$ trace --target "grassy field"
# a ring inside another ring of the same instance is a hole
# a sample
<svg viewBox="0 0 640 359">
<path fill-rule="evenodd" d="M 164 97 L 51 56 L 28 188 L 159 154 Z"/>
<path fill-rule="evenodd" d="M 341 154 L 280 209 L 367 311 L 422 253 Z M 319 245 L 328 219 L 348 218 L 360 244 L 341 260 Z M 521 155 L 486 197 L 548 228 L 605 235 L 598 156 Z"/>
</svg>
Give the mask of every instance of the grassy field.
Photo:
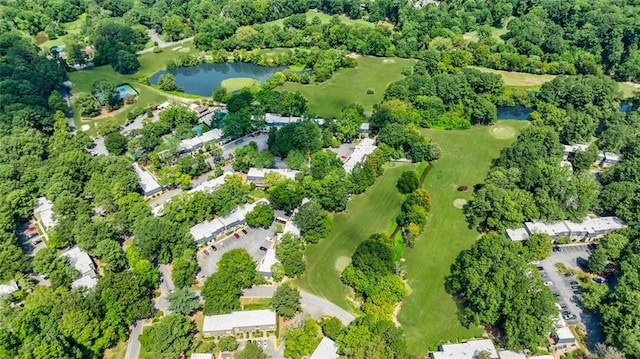
<svg viewBox="0 0 640 359">
<path fill-rule="evenodd" d="M 221 86 L 225 88 L 230 93 L 243 89 L 241 88 L 250 87 L 248 88 L 256 87 L 256 88 L 260 86 L 260 82 L 254 79 L 245 77 L 238 77 L 226 79 L 221 82 Z"/>
<path fill-rule="evenodd" d="M 62 27 L 66 30 L 67 34 L 52 40 L 48 40 L 38 44 L 42 48 L 50 48 L 54 46 L 63 45 L 65 40 L 68 35 L 72 35 L 80 32 L 80 28 L 84 22 L 86 18 L 86 13 L 79 16 L 77 20 L 72 22 L 62 24 Z M 39 39 L 39 36 L 35 37 Z"/>
<path fill-rule="evenodd" d="M 423 183 L 431 194 L 432 202 L 431 216 L 421 236 L 413 249 L 405 249 L 407 281 L 411 289 L 409 297 L 405 300 L 397 317 L 405 331 L 410 352 L 418 357 L 424 357 L 429 349 L 444 341 L 473 337 L 483 334 L 481 328 L 464 328 L 458 320 L 456 302 L 444 291 L 444 279 L 451 265 L 460 251 L 471 246 L 478 236 L 477 232 L 468 228 L 462 210 L 454 206 L 454 202 L 459 206 L 471 197 L 472 191 L 458 192 L 456 187 L 465 185 L 472 189 L 475 184 L 483 180 L 489 168 L 491 160 L 499 155 L 499 151 L 514 140 L 519 130 L 528 125 L 528 121 L 500 121 L 496 126 L 478 127 L 463 131 L 422 130 L 425 136 L 432 139 L 442 147 L 442 158 L 437 161 Z"/>
<path fill-rule="evenodd" d="M 325 118 L 333 118 L 338 116 L 342 108 L 352 103 L 358 103 L 364 107 L 367 113 L 371 113 L 373 105 L 381 101 L 387 86 L 392 82 L 403 79 L 402 70 L 413 65 L 415 61 L 406 59 L 394 58 L 358 57 L 358 67 L 339 70 L 331 79 L 319 84 L 304 85 L 296 83 L 287 83 L 276 89 L 290 91 L 300 91 L 309 101 L 309 109 L 314 113 Z M 375 93 L 370 95 L 366 94 L 367 89 L 372 89 Z"/>
<path fill-rule="evenodd" d="M 296 281 L 299 286 L 308 291 L 325 298 L 346 309 L 353 310 L 347 298 L 350 290 L 340 282 L 340 273 L 342 269 L 348 262 L 359 243 L 368 238 L 371 234 L 387 231 L 391 220 L 396 214 L 401 202 L 401 196 L 394 185 L 403 171 L 414 169 L 416 165 L 408 164 L 396 164 L 395 166 L 387 168 L 383 176 L 377 180 L 375 184 L 364 193 L 360 195 L 353 196 L 349 202 L 346 211 L 334 216 L 333 229 L 329 237 L 314 245 L 309 245 L 306 250 L 307 270 L 303 276 Z M 336 267 L 342 267 L 339 271 Z"/>
<path fill-rule="evenodd" d="M 492 37 L 493 37 L 500 43 L 504 43 L 504 39 L 501 37 L 508 32 L 507 26 L 509 22 L 513 17 L 512 16 L 509 20 L 505 21 L 505 25 L 500 28 L 496 28 L 492 27 L 491 30 Z M 478 42 L 479 38 L 478 37 L 477 31 L 471 31 L 463 34 L 463 38 L 468 41 Z"/>
<path fill-rule="evenodd" d="M 314 17 L 318 17 L 323 24 L 328 23 L 332 19 L 333 15 L 330 15 L 323 13 L 311 10 L 310 10 L 305 13 L 307 22 L 310 23 Z M 344 16 L 339 16 L 340 20 L 345 24 L 349 25 L 364 26 L 373 26 L 376 24 L 360 19 L 355 20 L 343 15 Z M 279 19 L 266 23 L 266 25 L 270 25 L 275 24 L 282 26 L 285 19 Z"/>
<path fill-rule="evenodd" d="M 105 359 L 123 359 L 125 358 L 126 350 L 127 350 L 128 342 L 124 341 L 126 342 L 119 342 L 115 347 L 111 348 L 105 350 L 103 357 Z"/>
</svg>

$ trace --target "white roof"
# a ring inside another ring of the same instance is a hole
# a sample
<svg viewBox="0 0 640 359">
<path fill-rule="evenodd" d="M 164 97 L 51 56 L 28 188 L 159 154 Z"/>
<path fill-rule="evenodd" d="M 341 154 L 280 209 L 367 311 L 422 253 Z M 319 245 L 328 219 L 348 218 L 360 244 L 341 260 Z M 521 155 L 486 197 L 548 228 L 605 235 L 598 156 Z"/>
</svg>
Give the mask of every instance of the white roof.
<svg viewBox="0 0 640 359">
<path fill-rule="evenodd" d="M 224 217 L 219 218 L 221 222 L 228 226 L 240 222 L 246 222 L 246 214 L 252 211 L 258 203 L 269 203 L 269 201 L 263 198 L 253 203 L 243 205 L 239 207 L 233 211 L 228 215 Z"/>
<path fill-rule="evenodd" d="M 557 335 L 559 340 L 570 340 L 575 341 L 575 337 L 571 331 L 568 327 L 564 326 L 564 327 L 559 328 L 555 331 Z"/>
<path fill-rule="evenodd" d="M 360 130 L 363 131 L 368 131 L 370 128 L 370 124 L 366 122 L 364 123 L 362 123 L 359 127 Z"/>
<path fill-rule="evenodd" d="M 301 236 L 301 234 L 300 230 L 295 224 L 292 219 L 291 219 L 286 222 L 283 230 L 283 234 L 290 233 L 297 236 Z"/>
<path fill-rule="evenodd" d="M 267 249 L 266 254 L 263 260 L 260 264 L 257 270 L 261 273 L 271 273 L 271 268 L 275 263 L 279 263 L 279 262 L 276 257 L 275 250 L 271 248 Z"/>
<path fill-rule="evenodd" d="M 270 169 L 250 168 L 247 174 L 247 180 L 250 181 L 254 178 L 259 178 L 263 179 L 269 173 L 277 173 L 288 179 L 295 179 L 295 177 L 298 172 L 297 170 L 287 169 Z"/>
<path fill-rule="evenodd" d="M 0 285 L 0 297 L 11 294 L 15 292 L 19 289 L 16 281 L 15 280 L 11 280 L 11 281 L 1 284 Z"/>
<path fill-rule="evenodd" d="M 498 351 L 500 359 L 525 359 L 527 358 L 525 354 L 521 353 L 519 353 L 507 350 L 502 350 Z"/>
<path fill-rule="evenodd" d="M 53 203 L 45 197 L 39 197 L 36 205 L 34 208 L 34 214 L 40 217 L 40 219 L 43 225 L 45 230 L 55 226 L 58 222 L 52 217 L 54 216 L 53 207 Z"/>
<path fill-rule="evenodd" d="M 190 228 L 190 233 L 197 242 L 210 238 L 219 233 L 225 229 L 225 225 L 219 219 L 215 218 L 211 220 L 199 223 Z"/>
<path fill-rule="evenodd" d="M 540 355 L 536 356 L 530 356 L 529 359 L 554 359 L 556 358 L 552 355 Z"/>
<path fill-rule="evenodd" d="M 140 185 L 145 195 L 148 193 L 154 193 L 162 189 L 161 187 L 151 174 L 139 167 L 139 165 L 134 161 L 133 166 L 134 170 L 138 176 Z"/>
<path fill-rule="evenodd" d="M 266 113 L 264 117 L 265 123 L 269 125 L 287 124 L 292 123 L 298 122 L 303 118 L 294 116 L 283 116 L 278 114 L 270 113 Z M 324 124 L 325 120 L 321 118 L 317 118 L 312 120 L 320 125 Z"/>
<path fill-rule="evenodd" d="M 159 217 L 164 215 L 163 211 L 164 209 L 164 204 L 166 203 L 161 203 L 161 204 L 157 206 L 152 208 L 151 211 L 153 216 Z"/>
<path fill-rule="evenodd" d="M 612 231 L 618 229 L 624 228 L 625 226 L 623 222 L 620 218 L 616 217 L 604 217 L 592 218 L 587 217 L 583 221 L 578 223 L 570 221 L 565 221 L 566 226 L 573 232 L 581 232 L 594 233 L 604 231 Z"/>
<path fill-rule="evenodd" d="M 225 172 L 222 176 L 212 179 L 202 183 L 189 191 L 189 193 L 200 192 L 211 192 L 218 187 L 225 183 L 226 177 L 234 174 L 231 172 Z"/>
<path fill-rule="evenodd" d="M 276 323 L 276 313 L 272 310 L 253 310 L 251 311 L 246 311 L 234 312 L 229 314 L 225 314 L 209 316 L 204 316 L 203 328 L 203 332 L 216 331 L 231 331 L 235 328 L 245 327 L 264 326 L 270 325 L 275 327 Z"/>
<path fill-rule="evenodd" d="M 612 163 L 616 163 L 620 161 L 621 157 L 619 154 L 617 154 L 609 152 L 604 152 L 605 161 Z"/>
<path fill-rule="evenodd" d="M 214 359 L 213 354 L 211 353 L 192 353 L 190 357 L 190 359 Z"/>
<path fill-rule="evenodd" d="M 74 288 L 81 287 L 92 288 L 96 286 L 98 282 L 96 278 L 92 277 L 89 275 L 85 275 L 71 283 L 71 287 Z"/>
<path fill-rule="evenodd" d="M 75 246 L 60 255 L 69 258 L 69 263 L 83 275 L 84 275 L 90 272 L 95 268 L 92 260 L 90 256 L 85 252 L 81 250 L 78 246 Z"/>
<path fill-rule="evenodd" d="M 309 359 L 337 359 L 340 357 L 337 353 L 337 347 L 334 341 L 324 336 L 323 338 L 312 354 Z"/>
<path fill-rule="evenodd" d="M 489 353 L 491 358 L 497 359 L 498 355 L 493 342 L 489 339 L 483 339 L 481 340 L 472 340 L 464 343 L 454 344 L 445 344 L 441 346 L 441 350 L 437 352 L 433 352 L 432 355 L 434 359 L 442 359 L 446 358 L 453 359 L 473 359 L 482 352 L 486 351 Z"/>
<path fill-rule="evenodd" d="M 575 144 L 573 145 L 563 145 L 565 154 L 566 153 L 572 153 L 578 151 L 585 151 L 587 150 L 589 146 L 585 144 Z"/>
<path fill-rule="evenodd" d="M 555 222 L 532 221 L 534 222 L 525 222 L 525 227 L 529 233 L 545 233 L 551 236 L 564 235 L 569 234 L 569 229 L 563 221 Z"/>
<path fill-rule="evenodd" d="M 347 173 L 351 172 L 357 163 L 359 163 L 365 160 L 367 156 L 371 154 L 376 148 L 374 139 L 366 138 L 361 141 L 355 148 L 354 151 L 349 158 L 344 164 L 343 167 Z"/>
<path fill-rule="evenodd" d="M 177 146 L 179 151 L 190 151 L 203 145 L 211 142 L 220 140 L 223 136 L 222 129 L 214 129 L 204 133 L 199 136 L 187 139 L 182 140 Z"/>
<path fill-rule="evenodd" d="M 526 240 L 529 236 L 529 235 L 526 229 L 522 228 L 517 228 L 519 229 L 507 229 L 506 232 L 508 238 L 513 241 L 521 241 Z"/>
</svg>

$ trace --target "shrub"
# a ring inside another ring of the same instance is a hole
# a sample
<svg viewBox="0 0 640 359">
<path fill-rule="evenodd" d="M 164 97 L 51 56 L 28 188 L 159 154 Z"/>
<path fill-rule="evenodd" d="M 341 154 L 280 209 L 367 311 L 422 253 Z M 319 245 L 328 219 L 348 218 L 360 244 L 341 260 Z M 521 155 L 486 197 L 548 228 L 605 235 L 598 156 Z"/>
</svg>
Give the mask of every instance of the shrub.
<svg viewBox="0 0 640 359">
<path fill-rule="evenodd" d="M 372 95 L 376 92 L 373 89 L 369 88 L 366 90 L 366 94 L 368 95 Z"/>
</svg>

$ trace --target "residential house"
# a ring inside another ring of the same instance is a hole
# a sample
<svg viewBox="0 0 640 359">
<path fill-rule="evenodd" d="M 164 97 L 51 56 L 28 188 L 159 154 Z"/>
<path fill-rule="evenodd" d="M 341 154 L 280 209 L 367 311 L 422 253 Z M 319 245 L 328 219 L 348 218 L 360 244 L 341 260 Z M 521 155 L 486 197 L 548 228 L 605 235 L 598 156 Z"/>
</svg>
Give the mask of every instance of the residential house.
<svg viewBox="0 0 640 359">
<path fill-rule="evenodd" d="M 80 278 L 71 283 L 72 288 L 80 287 L 83 286 L 89 288 L 94 288 L 97 282 L 94 263 L 90 256 L 85 252 L 81 250 L 78 246 L 75 246 L 70 249 L 62 253 L 61 256 L 68 258 L 70 265 L 80 272 Z"/>
<path fill-rule="evenodd" d="M 57 220 L 54 217 L 53 207 L 53 203 L 45 197 L 39 197 L 36 204 L 34 208 L 34 217 L 39 221 L 42 226 L 44 231 L 47 232 L 57 224 Z"/>
<path fill-rule="evenodd" d="M 347 173 L 351 173 L 356 164 L 364 161 L 377 147 L 375 144 L 375 140 L 370 138 L 365 138 L 355 147 L 354 151 L 343 165 L 343 167 Z"/>
<path fill-rule="evenodd" d="M 488 353 L 489 357 L 493 359 L 500 359 L 493 343 L 490 339 L 482 339 L 478 340 L 471 340 L 463 343 L 453 344 L 444 344 L 439 347 L 439 351 L 429 353 L 431 359 L 476 359 L 480 354 L 484 352 Z"/>
<path fill-rule="evenodd" d="M 4 297 L 10 295 L 19 290 L 19 288 L 16 281 L 15 280 L 11 280 L 11 281 L 1 284 L 0 285 L 0 297 Z"/>
<path fill-rule="evenodd" d="M 155 194 L 162 192 L 162 187 L 149 172 L 143 169 L 134 161 L 133 166 L 135 172 L 139 178 L 139 183 L 142 190 L 144 196 L 147 197 L 153 196 Z"/>
<path fill-rule="evenodd" d="M 323 338 L 314 351 L 311 355 L 309 359 L 338 359 L 339 357 L 337 350 L 338 349 L 334 341 L 324 336 Z"/>
<path fill-rule="evenodd" d="M 210 143 L 219 141 L 223 137 L 223 133 L 221 129 L 214 129 L 192 138 L 183 140 L 177 145 L 177 149 L 178 153 L 189 153 L 193 152 L 207 144 Z"/>
<path fill-rule="evenodd" d="M 262 332 L 262 336 L 269 336 L 271 332 L 275 332 L 277 323 L 277 318 L 276 313 L 272 310 L 253 310 L 251 311 L 245 311 L 233 312 L 229 314 L 225 314 L 209 316 L 204 317 L 203 327 L 202 331 L 203 337 L 215 337 L 231 335 L 235 336 L 241 334 L 248 338 L 253 332 Z"/>
<path fill-rule="evenodd" d="M 265 256 L 261 262 L 258 267 L 258 272 L 262 275 L 267 279 L 272 279 L 272 273 L 271 268 L 274 264 L 279 263 L 278 259 L 276 257 L 275 249 L 269 248 L 266 252 Z"/>
<path fill-rule="evenodd" d="M 264 180 L 266 175 L 270 173 L 276 173 L 288 179 L 294 179 L 298 172 L 298 171 L 290 169 L 268 169 L 250 168 L 247 174 L 247 182 L 253 182 L 256 186 L 261 187 L 264 185 Z"/>
</svg>

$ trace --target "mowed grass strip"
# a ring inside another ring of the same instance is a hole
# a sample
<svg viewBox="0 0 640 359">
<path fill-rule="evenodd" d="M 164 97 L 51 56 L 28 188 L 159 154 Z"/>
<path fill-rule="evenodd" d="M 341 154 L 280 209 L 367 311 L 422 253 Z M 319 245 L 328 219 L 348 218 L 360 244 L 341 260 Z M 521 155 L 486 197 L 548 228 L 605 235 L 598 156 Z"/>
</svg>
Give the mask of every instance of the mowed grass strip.
<svg viewBox="0 0 640 359">
<path fill-rule="evenodd" d="M 342 109 L 352 103 L 357 103 L 363 106 L 366 113 L 371 114 L 373 105 L 380 102 L 388 85 L 403 78 L 402 69 L 413 67 L 414 60 L 395 58 L 359 57 L 357 60 L 358 64 L 357 68 L 342 69 L 335 73 L 331 79 L 319 84 L 304 85 L 296 83 L 286 83 L 276 89 L 293 92 L 298 91 L 309 100 L 309 110 L 315 114 L 327 119 L 338 117 Z M 373 90 L 374 94 L 367 94 L 368 89 Z"/>
<path fill-rule="evenodd" d="M 382 232 L 387 232 L 391 221 L 396 214 L 403 198 L 394 186 L 403 171 L 415 169 L 415 165 L 409 164 L 393 164 L 386 168 L 385 173 L 365 193 L 351 197 L 345 212 L 334 215 L 333 222 L 333 229 L 328 237 L 317 244 L 307 246 L 306 252 L 307 268 L 305 274 L 296 281 L 299 286 L 307 291 L 325 298 L 347 310 L 354 310 L 347 298 L 349 294 L 349 288 L 343 285 L 340 280 L 341 271 L 336 268 L 336 262 L 339 266 L 348 262 L 358 245 L 372 234 Z"/>
<path fill-rule="evenodd" d="M 430 217 L 421 236 L 413 249 L 404 249 L 407 279 L 412 291 L 402 304 L 398 319 L 405 332 L 410 352 L 417 357 L 424 357 L 428 350 L 442 342 L 480 336 L 483 330 L 478 327 L 466 328 L 460 324 L 456 303 L 444 288 L 444 281 L 454 260 L 461 251 L 470 247 L 478 237 L 478 233 L 468 227 L 462 210 L 455 207 L 453 202 L 457 199 L 471 200 L 474 185 L 483 181 L 490 166 L 491 160 L 498 157 L 501 149 L 514 141 L 514 137 L 506 139 L 494 136 L 493 129 L 497 126 L 501 128 L 508 127 L 512 128 L 516 134 L 523 128 L 528 125 L 528 121 L 500 121 L 496 126 L 476 127 L 463 131 L 422 130 L 424 135 L 440 144 L 443 156 L 434 164 L 423 185 L 429 190 L 432 200 L 432 208 Z M 459 192 L 457 188 L 465 184 L 469 189 L 465 192 Z"/>
</svg>

